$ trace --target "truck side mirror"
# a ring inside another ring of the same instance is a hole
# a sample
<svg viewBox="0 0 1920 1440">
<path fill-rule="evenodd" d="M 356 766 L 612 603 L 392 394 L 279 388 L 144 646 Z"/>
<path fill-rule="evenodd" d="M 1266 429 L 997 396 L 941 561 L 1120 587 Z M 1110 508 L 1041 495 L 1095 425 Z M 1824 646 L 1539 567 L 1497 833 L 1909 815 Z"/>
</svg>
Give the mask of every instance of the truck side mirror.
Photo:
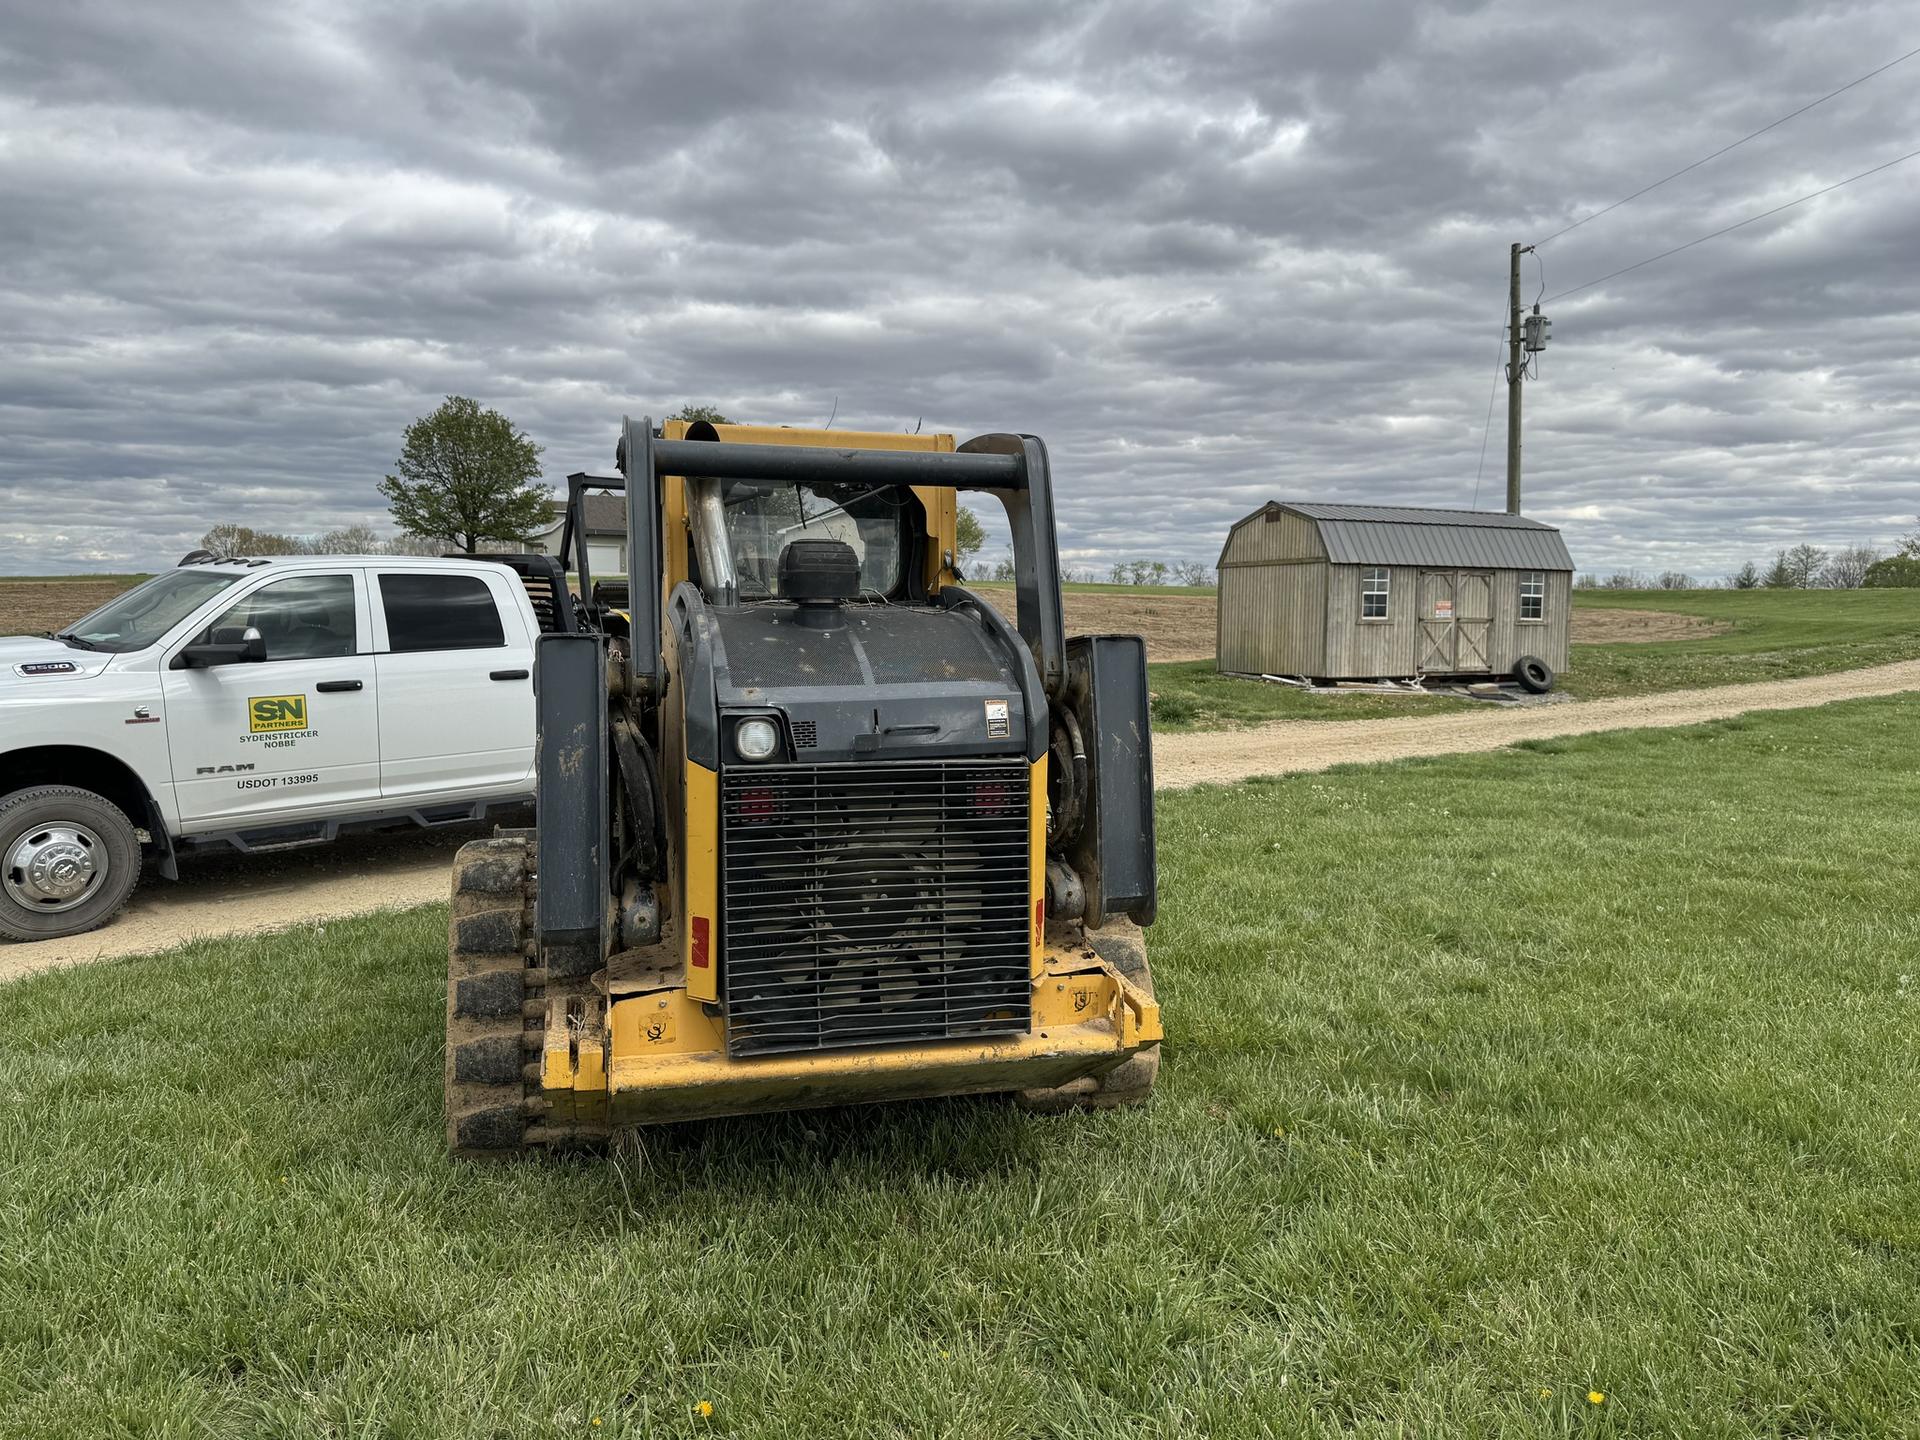
<svg viewBox="0 0 1920 1440">
<path fill-rule="evenodd" d="M 263 634 L 255 627 L 222 626 L 213 629 L 205 642 L 191 644 L 183 648 L 173 668 L 203 668 L 236 663 L 255 663 L 265 661 L 268 657 Z"/>
</svg>

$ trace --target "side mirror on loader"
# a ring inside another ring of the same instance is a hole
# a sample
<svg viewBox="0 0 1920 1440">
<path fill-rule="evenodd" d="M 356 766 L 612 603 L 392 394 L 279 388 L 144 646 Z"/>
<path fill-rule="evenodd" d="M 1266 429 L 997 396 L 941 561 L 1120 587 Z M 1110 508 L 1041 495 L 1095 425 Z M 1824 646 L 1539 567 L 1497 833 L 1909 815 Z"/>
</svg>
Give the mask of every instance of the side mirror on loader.
<svg viewBox="0 0 1920 1440">
<path fill-rule="evenodd" d="M 175 668 L 206 668 L 225 664 L 263 662 L 268 658 L 266 644 L 260 631 L 254 627 L 225 626 L 212 629 L 206 642 L 190 644 L 183 649 L 174 663 Z"/>
</svg>

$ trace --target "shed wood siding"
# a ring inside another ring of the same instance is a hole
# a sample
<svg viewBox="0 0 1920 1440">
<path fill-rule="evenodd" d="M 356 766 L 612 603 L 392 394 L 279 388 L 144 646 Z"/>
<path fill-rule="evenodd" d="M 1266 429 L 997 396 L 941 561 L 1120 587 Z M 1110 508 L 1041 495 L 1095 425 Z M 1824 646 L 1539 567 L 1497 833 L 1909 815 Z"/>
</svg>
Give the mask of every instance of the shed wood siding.
<svg viewBox="0 0 1920 1440">
<path fill-rule="evenodd" d="M 1272 504 L 1246 517 L 1230 530 L 1219 561 L 1217 664 L 1228 673 L 1305 675 L 1343 680 L 1420 675 L 1423 652 L 1460 656 L 1459 634 L 1441 627 L 1434 637 L 1444 643 L 1422 650 L 1422 575 L 1443 571 L 1451 578 L 1433 587 L 1436 594 L 1456 594 L 1454 576 L 1485 577 L 1491 618 L 1483 637 L 1476 628 L 1457 673 L 1509 674 L 1521 656 L 1536 656 L 1558 671 L 1568 668 L 1572 565 L 1558 530 L 1520 516 L 1381 506 Z M 1374 568 L 1389 574 L 1388 614 L 1384 620 L 1361 618 L 1362 577 Z M 1545 575 L 1544 616 L 1539 622 L 1520 621 L 1520 577 L 1532 571 Z M 1466 595 L 1480 599 L 1470 582 L 1460 582 Z"/>
<path fill-rule="evenodd" d="M 1313 520 L 1291 512 L 1269 508 L 1240 521 L 1230 533 L 1218 563 L 1221 568 L 1250 563 L 1326 558 L 1326 551 Z"/>
<path fill-rule="evenodd" d="M 1410 567 L 1387 567 L 1389 574 L 1388 617 L 1385 621 L 1360 619 L 1362 577 L 1370 566 L 1329 566 L 1329 595 L 1325 613 L 1326 663 L 1322 670 L 1300 673 L 1337 678 L 1369 678 L 1410 675 L 1417 669 L 1417 570 Z"/>
<path fill-rule="evenodd" d="M 1220 669 L 1241 674 L 1318 674 L 1323 663 L 1325 634 L 1322 618 L 1326 610 L 1328 567 L 1323 563 L 1307 562 L 1243 566 L 1219 572 L 1217 656 Z"/>
</svg>

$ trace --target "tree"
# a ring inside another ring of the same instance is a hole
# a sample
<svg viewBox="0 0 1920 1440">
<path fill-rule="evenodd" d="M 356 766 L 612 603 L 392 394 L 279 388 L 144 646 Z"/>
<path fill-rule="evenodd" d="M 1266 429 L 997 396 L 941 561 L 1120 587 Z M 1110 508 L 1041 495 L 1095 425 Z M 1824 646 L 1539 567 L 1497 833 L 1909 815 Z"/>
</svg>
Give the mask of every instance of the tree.
<svg viewBox="0 0 1920 1440">
<path fill-rule="evenodd" d="M 1853 589 L 1862 587 L 1867 573 L 1882 557 L 1881 551 L 1866 545 L 1855 545 L 1839 549 L 1820 572 L 1817 582 L 1822 588 Z"/>
<path fill-rule="evenodd" d="M 956 546 L 956 559 L 963 564 L 969 561 L 985 544 L 985 533 L 978 518 L 969 508 L 961 507 L 957 513 Z"/>
<path fill-rule="evenodd" d="M 503 415 L 466 397 L 450 396 L 437 410 L 406 427 L 397 475 L 387 475 L 378 487 L 402 530 L 410 535 L 441 540 L 472 555 L 486 539 L 520 544 L 552 523 L 556 507 L 549 493 L 539 485 L 541 449 Z"/>
<path fill-rule="evenodd" d="M 1920 558 L 1920 529 L 1915 532 L 1903 537 L 1900 543 L 1899 555 L 1914 558 Z"/>
<path fill-rule="evenodd" d="M 1661 573 L 1656 583 L 1658 588 L 1664 590 L 1691 590 L 1697 587 L 1697 582 L 1685 572 L 1669 571 Z"/>
<path fill-rule="evenodd" d="M 1804 542 L 1783 553 L 1791 585 L 1795 588 L 1811 588 L 1829 561 L 1829 552 L 1812 544 Z"/>
<path fill-rule="evenodd" d="M 1777 552 L 1775 558 L 1761 577 L 1761 586 L 1765 588 L 1792 588 L 1794 583 L 1792 568 L 1788 560 L 1788 552 L 1784 549 Z"/>
<path fill-rule="evenodd" d="M 1728 578 L 1729 589 L 1748 590 L 1760 587 L 1762 577 L 1755 563 L 1749 559 L 1740 569 Z"/>
<path fill-rule="evenodd" d="M 1905 553 L 1880 560 L 1870 567 L 1863 578 L 1865 588 L 1920 588 L 1920 554 Z"/>
<path fill-rule="evenodd" d="M 359 522 L 324 534 L 311 543 L 311 553 L 326 555 L 362 554 L 379 554 L 387 550 L 387 545 L 369 523 Z"/>
<path fill-rule="evenodd" d="M 688 403 L 666 418 L 691 423 L 703 422 L 715 425 L 722 425 L 735 423 L 715 407 Z"/>
<path fill-rule="evenodd" d="M 222 558 L 273 556 L 309 553 L 310 546 L 301 538 L 272 532 L 264 532 L 231 522 L 223 522 L 214 526 L 200 538 L 199 547 L 210 551 Z"/>
</svg>

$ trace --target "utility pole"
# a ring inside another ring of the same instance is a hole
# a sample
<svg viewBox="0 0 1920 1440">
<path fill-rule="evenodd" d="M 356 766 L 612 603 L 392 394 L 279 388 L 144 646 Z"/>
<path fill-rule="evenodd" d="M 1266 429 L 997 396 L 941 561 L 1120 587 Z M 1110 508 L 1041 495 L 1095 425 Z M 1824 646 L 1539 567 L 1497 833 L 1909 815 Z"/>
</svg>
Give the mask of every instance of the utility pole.
<svg viewBox="0 0 1920 1440">
<path fill-rule="evenodd" d="M 1510 251 L 1510 293 L 1509 358 L 1507 368 L 1509 399 L 1507 422 L 1507 481 L 1506 512 L 1515 515 L 1521 512 L 1522 430 L 1522 390 L 1524 375 L 1522 344 L 1521 256 L 1534 248 L 1514 242 Z"/>
<path fill-rule="evenodd" d="M 1521 509 L 1522 440 L 1522 385 L 1527 376 L 1527 360 L 1545 349 L 1551 334 L 1551 321 L 1540 314 L 1539 304 L 1535 303 L 1531 315 L 1523 318 L 1520 285 L 1521 256 L 1534 251 L 1535 247 L 1513 243 L 1510 249 L 1509 328 L 1508 332 L 1509 356 L 1507 371 L 1509 386 L 1506 513 L 1518 515 Z"/>
</svg>

